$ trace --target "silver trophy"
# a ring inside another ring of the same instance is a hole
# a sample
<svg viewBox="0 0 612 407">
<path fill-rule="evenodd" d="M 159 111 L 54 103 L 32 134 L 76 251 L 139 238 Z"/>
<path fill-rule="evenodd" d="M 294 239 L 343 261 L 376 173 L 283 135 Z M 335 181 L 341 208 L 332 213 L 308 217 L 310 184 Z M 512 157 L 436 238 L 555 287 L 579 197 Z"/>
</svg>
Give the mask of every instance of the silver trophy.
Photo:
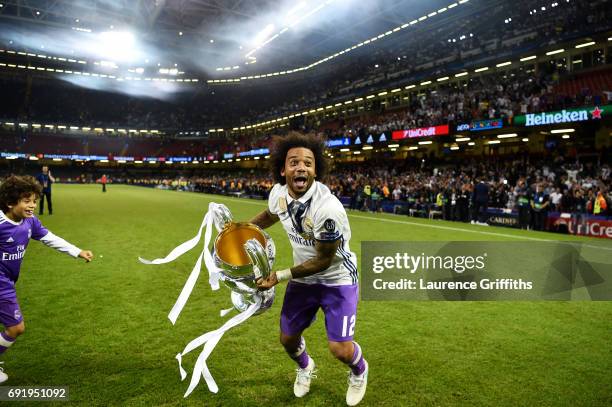
<svg viewBox="0 0 612 407">
<path fill-rule="evenodd" d="M 228 208 L 220 204 L 214 211 L 214 223 L 219 233 L 215 240 L 213 258 L 223 282 L 231 291 L 231 300 L 235 309 L 241 312 L 245 311 L 251 304 L 255 304 L 261 298 L 261 304 L 255 315 L 263 313 L 272 306 L 275 295 L 274 288 L 264 291 L 258 291 L 255 281 L 260 278 L 267 278 L 271 272 L 275 257 L 275 245 L 270 236 L 262 229 L 255 224 L 244 222 L 233 222 L 231 213 Z"/>
</svg>

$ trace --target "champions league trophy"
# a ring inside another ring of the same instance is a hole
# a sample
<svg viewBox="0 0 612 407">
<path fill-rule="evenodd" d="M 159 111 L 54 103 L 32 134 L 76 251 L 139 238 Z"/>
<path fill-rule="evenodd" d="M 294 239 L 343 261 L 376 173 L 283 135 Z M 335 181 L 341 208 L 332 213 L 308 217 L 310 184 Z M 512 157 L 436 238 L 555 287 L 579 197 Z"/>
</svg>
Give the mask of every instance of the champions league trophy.
<svg viewBox="0 0 612 407">
<path fill-rule="evenodd" d="M 264 291 L 258 291 L 255 281 L 260 278 L 267 278 L 271 272 L 275 257 L 275 246 L 270 236 L 263 230 L 254 224 L 242 222 L 234 223 L 228 208 L 224 206 L 219 206 L 214 210 L 215 225 L 219 233 L 214 243 L 214 262 L 220 273 L 220 278 L 231 291 L 231 298 L 234 308 L 243 313 L 251 304 L 260 303 L 255 315 L 260 314 L 271 307 L 275 297 L 274 288 Z"/>
<path fill-rule="evenodd" d="M 240 312 L 216 330 L 208 332 L 191 341 L 182 352 L 176 355 L 182 380 L 188 376 L 182 365 L 182 356 L 203 345 L 203 349 L 194 367 L 190 385 L 184 396 L 188 397 L 203 376 L 210 391 L 216 393 L 218 387 L 206 365 L 206 361 L 225 332 L 247 320 L 251 316 L 261 314 L 272 306 L 275 295 L 274 288 L 264 291 L 258 291 L 255 280 L 268 277 L 271 271 L 275 257 L 275 246 L 270 236 L 256 225 L 244 222 L 233 222 L 231 213 L 225 205 L 210 202 L 209 209 L 203 220 L 197 235 L 173 249 L 165 258 L 152 260 L 138 259 L 145 264 L 162 264 L 171 262 L 197 245 L 205 228 L 204 247 L 180 295 L 168 316 L 173 325 L 187 301 L 197 281 L 203 260 L 209 273 L 209 283 L 214 291 L 219 289 L 219 279 L 231 290 L 231 301 L 234 307 L 221 311 L 221 316 L 225 316 L 234 309 Z M 213 245 L 214 253 L 209 252 L 213 223 L 218 233 Z"/>
</svg>

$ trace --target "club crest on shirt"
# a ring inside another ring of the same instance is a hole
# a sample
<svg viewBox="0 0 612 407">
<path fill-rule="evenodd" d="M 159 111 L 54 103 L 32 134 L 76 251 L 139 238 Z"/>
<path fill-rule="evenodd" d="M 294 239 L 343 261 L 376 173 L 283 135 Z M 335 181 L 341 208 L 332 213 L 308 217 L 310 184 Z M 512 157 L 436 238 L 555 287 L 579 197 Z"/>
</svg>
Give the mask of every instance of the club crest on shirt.
<svg viewBox="0 0 612 407">
<path fill-rule="evenodd" d="M 303 222 L 303 225 L 305 232 L 312 232 L 314 229 L 314 223 L 311 217 L 306 217 Z"/>
<path fill-rule="evenodd" d="M 303 220 L 302 224 L 304 232 L 300 234 L 304 239 L 310 240 L 314 239 L 314 223 L 312 219 L 313 218 L 307 217 Z"/>
</svg>

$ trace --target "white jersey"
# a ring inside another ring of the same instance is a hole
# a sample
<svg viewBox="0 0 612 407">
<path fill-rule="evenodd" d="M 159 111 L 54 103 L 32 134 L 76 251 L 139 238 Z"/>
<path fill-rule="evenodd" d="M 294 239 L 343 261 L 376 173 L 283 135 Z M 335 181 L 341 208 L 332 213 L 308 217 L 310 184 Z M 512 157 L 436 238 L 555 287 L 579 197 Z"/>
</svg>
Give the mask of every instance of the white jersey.
<svg viewBox="0 0 612 407">
<path fill-rule="evenodd" d="M 298 265 L 310 259 L 316 257 L 315 240 L 329 242 L 341 240 L 340 245 L 329 268 L 318 273 L 306 277 L 293 279 L 294 281 L 309 284 L 342 285 L 351 285 L 358 284 L 357 265 L 356 255 L 350 251 L 349 244 L 351 232 L 346 212 L 342 204 L 330 191 L 328 187 L 319 182 L 315 181 L 306 193 L 296 201 L 290 196 L 286 185 L 276 184 L 270 192 L 268 203 L 268 208 L 271 213 L 278 216 L 289 238 L 293 251 L 294 265 Z"/>
</svg>

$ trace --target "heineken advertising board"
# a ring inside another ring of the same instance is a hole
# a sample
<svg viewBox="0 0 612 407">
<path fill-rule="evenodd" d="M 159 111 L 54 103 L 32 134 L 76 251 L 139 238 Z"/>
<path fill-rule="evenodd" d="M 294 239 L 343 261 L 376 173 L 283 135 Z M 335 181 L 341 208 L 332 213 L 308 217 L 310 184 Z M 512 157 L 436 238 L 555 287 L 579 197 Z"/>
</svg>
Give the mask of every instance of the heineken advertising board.
<svg viewBox="0 0 612 407">
<path fill-rule="evenodd" d="M 532 126 L 549 125 L 595 120 L 599 120 L 606 116 L 612 115 L 612 105 L 607 105 L 602 107 L 596 106 L 568 109 L 564 109 L 560 111 L 546 112 L 531 114 L 516 116 L 514 119 L 514 125 L 523 125 L 528 127 Z"/>
</svg>

